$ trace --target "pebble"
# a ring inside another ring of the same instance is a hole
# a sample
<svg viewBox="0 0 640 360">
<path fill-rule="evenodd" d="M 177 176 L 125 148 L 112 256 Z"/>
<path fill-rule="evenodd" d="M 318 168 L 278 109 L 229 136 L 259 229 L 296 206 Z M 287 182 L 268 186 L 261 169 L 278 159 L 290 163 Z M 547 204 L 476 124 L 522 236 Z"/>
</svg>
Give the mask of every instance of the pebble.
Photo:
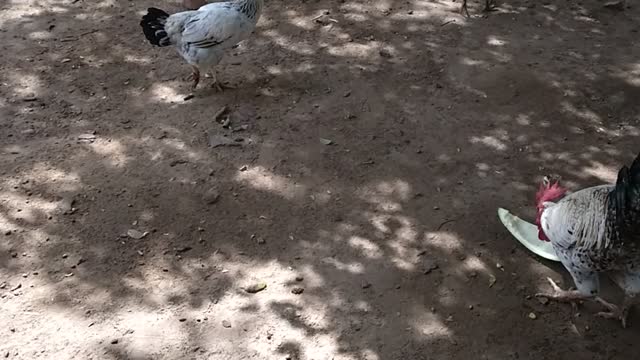
<svg viewBox="0 0 640 360">
<path fill-rule="evenodd" d="M 264 283 L 258 283 L 249 286 L 243 289 L 248 293 L 257 293 L 266 289 L 267 287 L 268 286 Z"/>
<path fill-rule="evenodd" d="M 210 205 L 214 204 L 218 202 L 220 198 L 220 194 L 216 189 L 212 188 L 207 191 L 203 197 L 203 199 L 206 203 L 206 204 Z"/>
<path fill-rule="evenodd" d="M 118 339 L 114 339 L 109 342 L 113 345 L 118 344 L 119 340 Z"/>
<path fill-rule="evenodd" d="M 544 305 L 547 305 L 549 303 L 549 299 L 545 297 L 539 297 L 537 298 L 540 303 Z"/>
<path fill-rule="evenodd" d="M 298 282 L 301 282 L 305 279 L 301 276 L 296 276 L 295 280 Z"/>
<path fill-rule="evenodd" d="M 299 287 L 295 287 L 291 290 L 291 294 L 292 293 L 296 295 L 299 295 L 303 293 L 304 292 L 304 288 Z"/>
<path fill-rule="evenodd" d="M 232 327 L 230 322 L 227 320 L 223 320 L 222 322 L 222 326 L 225 328 L 230 328 Z"/>
<path fill-rule="evenodd" d="M 180 317 L 179 322 L 184 322 L 188 319 L 184 318 L 181 318 Z"/>
<path fill-rule="evenodd" d="M 425 258 L 423 262 L 423 272 L 425 275 L 430 273 L 434 270 L 435 270 L 439 268 L 439 265 L 434 261 L 430 259 L 426 258 Z"/>
<path fill-rule="evenodd" d="M 533 320 L 537 319 L 537 315 L 535 313 L 531 312 L 528 315 L 529 318 Z"/>
</svg>

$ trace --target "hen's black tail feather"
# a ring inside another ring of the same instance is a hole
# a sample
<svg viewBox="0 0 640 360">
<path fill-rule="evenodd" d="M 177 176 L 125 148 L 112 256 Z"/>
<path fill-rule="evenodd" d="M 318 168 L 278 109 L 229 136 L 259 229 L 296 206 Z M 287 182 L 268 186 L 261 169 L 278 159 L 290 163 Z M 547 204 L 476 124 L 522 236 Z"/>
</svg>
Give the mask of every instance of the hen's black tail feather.
<svg viewBox="0 0 640 360">
<path fill-rule="evenodd" d="M 626 230 L 637 230 L 640 226 L 640 156 L 639 153 L 630 167 L 624 166 L 620 169 L 616 183 L 615 189 L 610 195 L 610 204 L 615 212 L 619 232 L 626 232 Z"/>
<path fill-rule="evenodd" d="M 142 17 L 140 24 L 143 30 L 145 36 L 150 43 L 157 46 L 162 47 L 171 45 L 171 41 L 164 27 L 166 19 L 169 17 L 169 14 L 162 10 L 153 7 L 148 9 L 147 14 Z"/>
</svg>

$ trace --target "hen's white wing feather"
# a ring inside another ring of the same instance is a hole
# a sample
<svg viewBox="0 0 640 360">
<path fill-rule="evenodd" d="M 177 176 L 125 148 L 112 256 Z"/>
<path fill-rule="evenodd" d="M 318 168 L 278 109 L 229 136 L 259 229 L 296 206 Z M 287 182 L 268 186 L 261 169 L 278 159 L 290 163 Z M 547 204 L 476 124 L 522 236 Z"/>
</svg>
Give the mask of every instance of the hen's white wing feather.
<svg viewBox="0 0 640 360">
<path fill-rule="evenodd" d="M 179 52 L 190 64 L 201 66 L 209 66 L 217 64 L 224 54 L 224 50 L 230 48 L 248 37 L 255 28 L 255 22 L 252 21 L 230 3 L 226 2 L 207 4 L 196 11 L 185 12 L 172 15 L 167 21 L 168 28 L 170 24 L 171 31 L 170 36 L 176 44 Z"/>
<path fill-rule="evenodd" d="M 228 6 L 223 6 L 209 7 L 207 6 L 220 4 L 225 5 L 224 3 L 216 3 L 206 6 L 207 10 L 202 10 L 193 15 L 185 24 L 182 34 L 182 42 L 200 48 L 208 48 L 214 46 L 225 48 L 231 47 L 249 35 L 253 29 L 252 24 L 247 17 L 232 7 Z"/>
</svg>

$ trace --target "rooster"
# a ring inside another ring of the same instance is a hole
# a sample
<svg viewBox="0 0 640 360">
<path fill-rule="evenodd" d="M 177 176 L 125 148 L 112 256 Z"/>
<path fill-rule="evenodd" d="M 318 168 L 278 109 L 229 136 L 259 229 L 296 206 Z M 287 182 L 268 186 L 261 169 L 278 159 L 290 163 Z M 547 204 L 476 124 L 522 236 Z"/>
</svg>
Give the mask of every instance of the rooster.
<svg viewBox="0 0 640 360">
<path fill-rule="evenodd" d="M 536 194 L 538 238 L 543 241 L 550 241 L 559 258 L 574 280 L 577 290 L 562 290 L 553 280 L 548 279 L 553 289 L 553 293 L 540 293 L 535 295 L 559 301 L 572 302 L 583 300 L 596 301 L 608 310 L 597 314 L 602 317 L 618 319 L 622 322 L 622 326 L 626 328 L 628 312 L 640 290 L 640 153 L 630 167 L 624 166 L 620 169 L 615 185 L 604 185 L 587 188 L 570 194 L 556 182 L 552 183 L 547 177 Z M 607 273 L 624 291 L 625 297 L 621 307 L 606 301 L 599 296 L 599 273 Z"/>
<path fill-rule="evenodd" d="M 161 47 L 175 46 L 178 52 L 192 67 L 192 90 L 196 88 L 200 80 L 200 72 L 203 68 L 208 71 L 213 69 L 221 60 L 228 49 L 236 46 L 239 42 L 248 38 L 254 30 L 262 12 L 263 0 L 235 0 L 227 2 L 218 2 L 205 5 L 194 11 L 185 11 L 170 15 L 164 11 L 156 8 L 149 8 L 147 14 L 143 16 L 140 24 L 147 40 L 153 45 Z M 210 74 L 213 78 L 213 84 L 219 91 L 223 90 L 222 85 L 217 80 L 215 70 Z"/>
</svg>

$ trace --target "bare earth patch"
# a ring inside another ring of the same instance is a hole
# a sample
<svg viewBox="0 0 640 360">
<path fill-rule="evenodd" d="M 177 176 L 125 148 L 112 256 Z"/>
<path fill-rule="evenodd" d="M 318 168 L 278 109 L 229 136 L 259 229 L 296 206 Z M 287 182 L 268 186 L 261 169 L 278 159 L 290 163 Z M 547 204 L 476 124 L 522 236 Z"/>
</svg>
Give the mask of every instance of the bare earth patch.
<svg viewBox="0 0 640 360">
<path fill-rule="evenodd" d="M 237 88 L 220 93 L 202 86 L 189 101 L 189 69 L 172 49 L 155 49 L 146 42 L 138 23 L 147 6 L 180 12 L 179 1 L 71 0 L 6 0 L 0 3 L 0 338 L 0 358 L 19 359 L 529 359 L 631 359 L 640 330 L 640 316 L 631 316 L 629 329 L 592 315 L 599 309 L 587 304 L 575 311 L 568 305 L 541 302 L 530 295 L 546 288 L 546 275 L 570 285 L 570 278 L 560 266 L 533 257 L 513 239 L 498 221 L 496 209 L 503 206 L 521 217 L 532 219 L 534 192 L 544 174 L 558 173 L 572 189 L 614 180 L 616 169 L 637 155 L 640 113 L 640 51 L 637 46 L 639 10 L 634 4 L 622 11 L 603 7 L 601 1 L 512 1 L 498 4 L 496 11 L 483 15 L 484 1 L 469 2 L 470 19 L 458 14 L 460 1 L 393 0 L 297 1 L 269 0 L 255 35 L 226 57 L 217 74 Z M 621 294 L 607 282 L 607 296 L 617 299 Z"/>
</svg>

